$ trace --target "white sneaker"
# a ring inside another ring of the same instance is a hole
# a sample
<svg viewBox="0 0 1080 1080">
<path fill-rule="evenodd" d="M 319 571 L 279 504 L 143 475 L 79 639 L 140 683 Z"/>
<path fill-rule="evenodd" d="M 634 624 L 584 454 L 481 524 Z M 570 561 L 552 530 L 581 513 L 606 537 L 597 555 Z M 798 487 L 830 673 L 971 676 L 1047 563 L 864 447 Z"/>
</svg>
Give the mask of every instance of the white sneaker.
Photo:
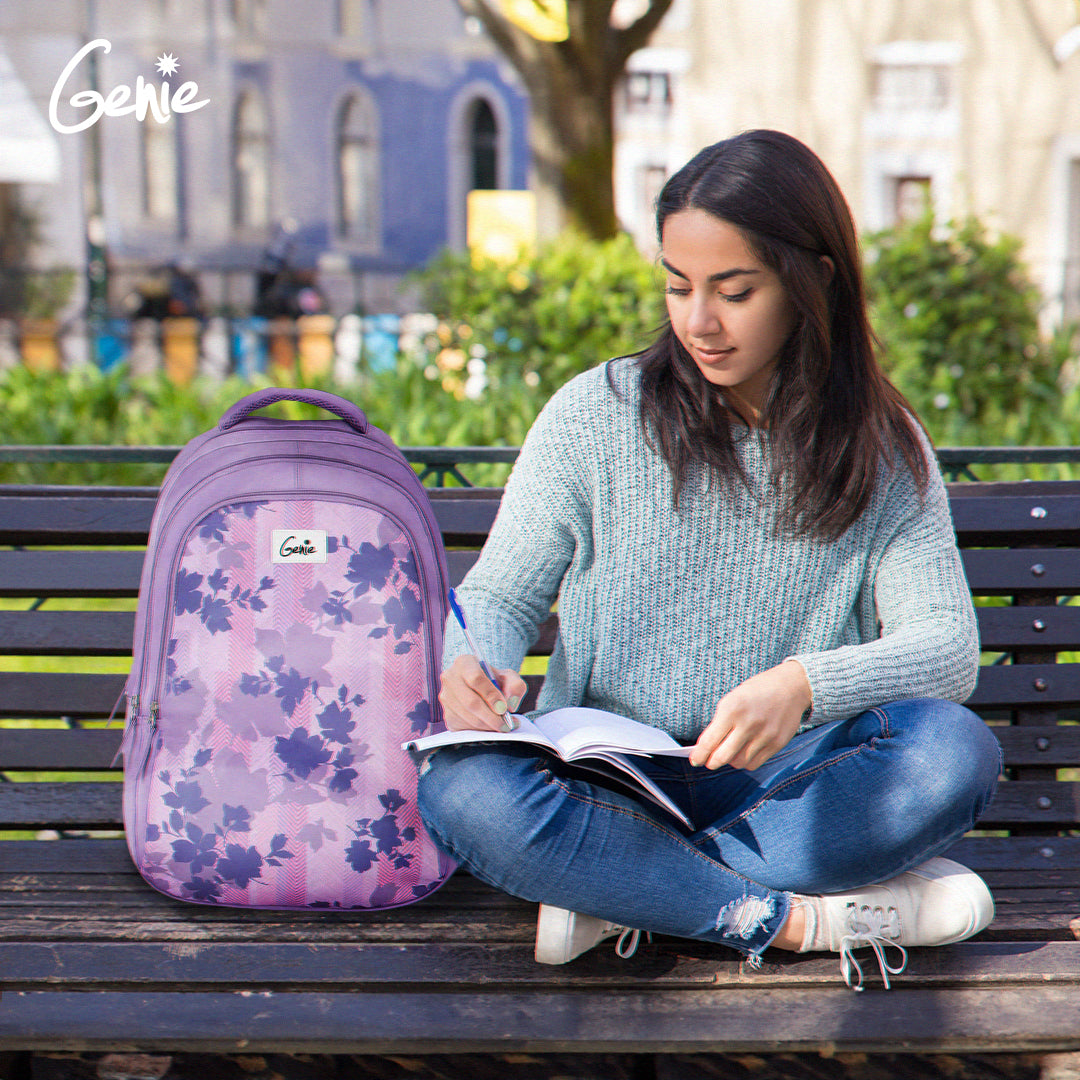
<svg viewBox="0 0 1080 1080">
<path fill-rule="evenodd" d="M 616 952 L 622 958 L 629 958 L 635 953 L 640 939 L 641 931 L 551 905 L 541 904 L 539 909 L 535 950 L 536 962 L 556 965 L 566 963 L 597 945 L 602 941 L 617 935 Z"/>
<path fill-rule="evenodd" d="M 994 918 L 994 903 L 990 891 L 980 877 L 962 865 L 939 856 L 882 883 L 848 893 L 815 897 L 813 907 L 820 921 L 815 939 L 827 943 L 827 948 L 841 955 L 841 971 L 847 984 L 856 990 L 863 990 L 863 972 L 852 951 L 858 947 L 872 947 L 888 990 L 890 974 L 899 975 L 907 964 L 906 946 L 937 946 L 961 941 L 983 930 Z M 902 961 L 895 967 L 884 958 L 886 948 L 896 949 Z"/>
</svg>

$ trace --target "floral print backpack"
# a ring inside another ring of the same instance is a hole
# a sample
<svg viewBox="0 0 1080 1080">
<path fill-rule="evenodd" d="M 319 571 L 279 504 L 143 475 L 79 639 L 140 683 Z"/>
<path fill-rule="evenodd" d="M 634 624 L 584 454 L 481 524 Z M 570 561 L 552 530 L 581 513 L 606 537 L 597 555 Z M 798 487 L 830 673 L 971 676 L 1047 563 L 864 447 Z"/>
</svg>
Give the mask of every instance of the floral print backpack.
<svg viewBox="0 0 1080 1080">
<path fill-rule="evenodd" d="M 349 400 L 316 391 L 270 388 L 244 397 L 225 413 L 218 426 L 185 445 L 166 475 L 154 513 L 140 586 L 123 742 L 125 829 L 130 853 L 139 871 L 153 887 L 180 900 L 257 908 L 380 909 L 416 901 L 441 885 L 455 867 L 427 836 L 416 808 L 416 769 L 402 742 L 442 729 L 437 693 L 447 589 L 445 551 L 425 490 L 397 447 Z M 294 422 L 250 415 L 286 398 L 316 404 L 339 418 Z"/>
</svg>

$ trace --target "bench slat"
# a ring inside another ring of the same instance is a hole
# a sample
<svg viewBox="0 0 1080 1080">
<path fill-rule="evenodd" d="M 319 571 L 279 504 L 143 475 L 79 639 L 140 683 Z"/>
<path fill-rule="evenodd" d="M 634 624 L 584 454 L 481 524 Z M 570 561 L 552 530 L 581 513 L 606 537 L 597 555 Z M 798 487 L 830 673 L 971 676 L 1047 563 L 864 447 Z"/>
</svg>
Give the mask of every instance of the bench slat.
<svg viewBox="0 0 1080 1080">
<path fill-rule="evenodd" d="M 135 545 L 145 543 L 156 501 L 156 489 L 119 489 L 110 494 L 107 489 L 39 488 L 32 495 L 24 489 L 21 494 L 7 493 L 0 487 L 0 545 L 71 544 Z M 501 495 L 500 489 L 433 489 L 429 493 L 437 522 L 449 546 L 482 542 L 495 518 Z"/>
<path fill-rule="evenodd" d="M 974 595 L 979 596 L 1023 594 L 1032 591 L 1071 594 L 1080 593 L 1080 550 L 1073 548 L 995 549 L 991 548 L 962 549 L 961 556 L 969 584 Z"/>
<path fill-rule="evenodd" d="M 17 598 L 60 597 L 133 597 L 137 595 L 143 559 L 143 551 L 42 551 L 38 550 L 16 551 L 0 550 L 0 596 Z"/>
<path fill-rule="evenodd" d="M 0 783 L 0 829 L 42 829 L 53 828 L 110 829 L 123 828 L 122 799 L 122 785 L 118 782 L 61 781 L 52 783 L 42 782 Z"/>
<path fill-rule="evenodd" d="M 102 492 L 59 489 L 34 489 L 41 494 L 18 494 L 6 496 L 0 488 L 0 545 L 45 544 L 79 544 L 136 545 L 145 543 L 156 498 L 156 489 L 132 489 L 121 494 Z"/>
<path fill-rule="evenodd" d="M 1080 494 L 1000 494 L 986 495 L 976 492 L 965 497 L 953 498 L 950 505 L 954 524 L 961 547 L 970 547 L 1018 544 L 1033 544 L 1046 545 L 1075 542 L 1077 532 L 1080 528 Z"/>
<path fill-rule="evenodd" d="M 0 729 L 0 769 L 12 772 L 23 770 L 32 772 L 55 771 L 100 771 L 109 769 L 119 748 L 123 733 L 124 715 L 120 713 L 113 727 L 108 729 Z"/>
<path fill-rule="evenodd" d="M 0 729 L 0 769 L 35 771 L 101 771 L 109 768 L 119 747 L 122 736 L 123 717 L 120 713 L 110 729 Z M 993 725 L 992 730 L 1004 748 L 1006 766 L 1074 766 L 1080 763 L 1080 725 L 1047 725 L 1034 726 Z"/>
<path fill-rule="evenodd" d="M 1080 701 L 1080 664 L 1056 664 L 986 665 L 979 668 L 977 685 L 968 702 L 972 708 L 1012 708 L 1031 705 L 1041 708 L 1052 708 L 1056 706 L 1073 705 Z"/>
<path fill-rule="evenodd" d="M 981 642 L 983 650 L 1068 650 L 1080 647 L 1080 607 L 1068 606 L 1026 606 L 1022 607 L 978 607 L 977 614 Z"/>
<path fill-rule="evenodd" d="M 26 612 L 0 612 L 0 654 L 23 656 L 131 656 L 134 629 L 134 613 L 107 611 L 63 611 L 41 610 Z"/>
<path fill-rule="evenodd" d="M 66 986 L 102 987 L 121 983 L 132 988 L 209 988 L 242 985 L 293 992 L 317 986 L 330 990 L 364 986 L 366 993 L 388 987 L 475 989 L 491 987 L 583 989 L 601 986 L 606 994 L 631 989 L 646 979 L 652 992 L 670 988 L 745 988 L 766 977 L 771 986 L 816 985 L 827 987 L 836 982 L 836 959 L 830 956 L 769 959 L 758 976 L 745 972 L 734 954 L 724 955 L 719 948 L 679 948 L 665 939 L 626 963 L 611 955 L 598 957 L 586 967 L 571 965 L 557 972 L 534 963 L 530 943 L 467 942 L 446 944 L 426 941 L 417 944 L 349 942 L 320 942 L 317 952 L 308 943 L 262 940 L 217 943 L 213 950 L 186 949 L 169 942 L 116 941 L 0 943 L 0 966 L 18 987 L 40 987 L 61 979 Z M 987 942 L 912 951 L 904 979 L 905 992 L 917 986 L 954 982 L 961 971 L 968 985 L 992 980 L 997 988 L 1027 984 L 1038 976 L 1079 984 L 1080 943 L 1050 941 L 1023 953 L 1003 943 Z"/>
<path fill-rule="evenodd" d="M 122 826 L 121 787 L 120 783 L 64 781 L 0 784 L 0 828 L 35 829 L 57 827 L 107 829 Z M 1075 828 L 1080 825 L 1080 782 L 1060 781 L 1048 784 L 1036 781 L 1008 781 L 1000 785 L 996 797 L 980 820 L 980 826 L 986 828 L 1021 826 Z"/>
<path fill-rule="evenodd" d="M 714 989 L 633 990 L 571 995 L 558 990 L 322 992 L 262 994 L 51 991 L 5 996 L 0 1016 L 0 1050 L 26 1048 L 54 1051 L 95 1051 L 117 1046 L 224 1053 L 327 1053 L 406 1054 L 537 1052 L 710 1053 L 732 1045 L 743 1051 L 861 1051 L 875 1047 L 903 1047 L 906 1053 L 955 1052 L 960 1048 L 1014 1053 L 1075 1045 L 1075 983 L 1064 978 L 1057 985 L 1020 984 L 996 992 L 990 1009 L 983 987 L 904 989 L 901 1009 L 896 993 L 867 993 L 854 1000 L 846 986 L 836 987 L 835 967 L 829 987 L 770 989 L 767 976 L 747 976 L 747 984 L 725 991 Z"/>
<path fill-rule="evenodd" d="M 126 676 L 118 674 L 87 674 L 0 672 L 0 717 L 39 719 L 51 719 L 61 716 L 76 718 L 102 718 L 110 716 L 123 692 Z"/>
<path fill-rule="evenodd" d="M 11 876 L 36 875 L 62 876 L 91 873 L 112 877 L 118 874 L 135 873 L 122 838 L 98 839 L 72 838 L 61 841 L 0 841 L 0 901 L 9 889 Z M 948 855 L 981 873 L 1001 871 L 1032 872 L 1040 876 L 1049 869 L 1080 870 L 1080 836 L 1038 837 L 1014 837 L 970 835 L 959 840 Z M 503 899 L 503 895 L 466 874 L 455 874 L 438 894 L 440 905 L 465 890 Z M 396 909 L 396 917 L 423 910 L 419 907 Z M 182 908 L 184 915 L 209 909 Z M 57 842 L 63 842 L 62 858 L 57 858 Z"/>
</svg>

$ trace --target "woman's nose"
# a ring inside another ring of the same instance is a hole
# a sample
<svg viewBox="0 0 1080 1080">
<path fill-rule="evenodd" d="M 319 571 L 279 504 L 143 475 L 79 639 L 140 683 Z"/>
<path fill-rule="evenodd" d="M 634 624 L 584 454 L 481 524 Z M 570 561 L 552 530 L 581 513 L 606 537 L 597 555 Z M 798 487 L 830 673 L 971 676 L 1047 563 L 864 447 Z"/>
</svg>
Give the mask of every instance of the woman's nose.
<svg viewBox="0 0 1080 1080">
<path fill-rule="evenodd" d="M 719 315 L 710 298 L 703 298 L 699 300 L 695 299 L 688 314 L 687 331 L 692 337 L 705 337 L 718 333 L 722 327 Z"/>
</svg>

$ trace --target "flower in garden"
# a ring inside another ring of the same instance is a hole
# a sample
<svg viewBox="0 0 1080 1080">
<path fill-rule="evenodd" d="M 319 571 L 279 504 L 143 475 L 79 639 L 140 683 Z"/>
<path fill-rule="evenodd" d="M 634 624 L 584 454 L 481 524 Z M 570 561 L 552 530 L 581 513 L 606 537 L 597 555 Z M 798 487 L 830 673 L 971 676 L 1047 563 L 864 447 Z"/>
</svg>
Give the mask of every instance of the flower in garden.
<svg viewBox="0 0 1080 1080">
<path fill-rule="evenodd" d="M 457 348 L 444 348 L 439 353 L 437 359 L 438 366 L 443 372 L 452 371 L 459 371 L 466 367 L 467 359 L 465 352 L 461 349 Z"/>
</svg>

